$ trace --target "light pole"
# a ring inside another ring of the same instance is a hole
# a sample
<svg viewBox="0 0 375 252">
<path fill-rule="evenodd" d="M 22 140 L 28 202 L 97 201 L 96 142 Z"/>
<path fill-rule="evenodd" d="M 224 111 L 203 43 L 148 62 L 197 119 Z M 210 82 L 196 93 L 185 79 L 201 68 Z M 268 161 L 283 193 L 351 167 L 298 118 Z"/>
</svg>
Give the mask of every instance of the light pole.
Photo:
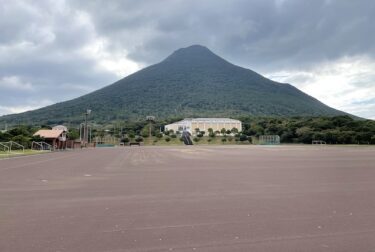
<svg viewBox="0 0 375 252">
<path fill-rule="evenodd" d="M 85 120 L 84 135 L 85 146 L 87 146 L 88 140 L 88 116 L 90 115 L 91 111 L 90 109 L 87 109 L 85 115 Z"/>
<path fill-rule="evenodd" d="M 152 124 L 155 120 L 155 116 L 147 116 L 146 119 L 149 123 L 149 142 L 151 146 L 152 138 L 151 140 L 152 132 Z"/>
</svg>

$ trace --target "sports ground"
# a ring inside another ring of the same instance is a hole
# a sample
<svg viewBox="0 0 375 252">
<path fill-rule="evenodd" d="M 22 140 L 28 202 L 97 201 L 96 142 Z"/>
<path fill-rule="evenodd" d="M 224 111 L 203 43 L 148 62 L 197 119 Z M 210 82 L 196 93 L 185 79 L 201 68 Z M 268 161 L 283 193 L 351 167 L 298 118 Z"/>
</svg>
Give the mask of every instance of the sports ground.
<svg viewBox="0 0 375 252">
<path fill-rule="evenodd" d="M 181 146 L 177 147 L 128 147 L 88 149 L 0 160 L 0 251 L 94 251 L 288 251 L 375 251 L 375 147 L 291 146 L 264 147 L 260 146 Z"/>
</svg>

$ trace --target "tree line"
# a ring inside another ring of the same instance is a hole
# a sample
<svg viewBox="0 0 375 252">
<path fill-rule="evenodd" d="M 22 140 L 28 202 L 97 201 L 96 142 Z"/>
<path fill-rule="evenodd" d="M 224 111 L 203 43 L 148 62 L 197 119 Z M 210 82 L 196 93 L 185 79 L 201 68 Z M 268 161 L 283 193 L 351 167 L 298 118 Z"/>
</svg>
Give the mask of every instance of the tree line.
<svg viewBox="0 0 375 252">
<path fill-rule="evenodd" d="M 238 132 L 233 129 L 223 129 L 219 132 L 214 132 L 210 130 L 203 132 L 199 129 L 195 129 L 197 138 L 202 137 L 206 132 L 210 138 L 219 135 L 234 133 L 234 137 L 240 141 L 258 137 L 261 135 L 279 135 L 282 143 L 302 143 L 309 144 L 314 140 L 322 140 L 329 144 L 375 144 L 375 121 L 371 120 L 357 120 L 347 116 L 337 116 L 333 117 L 245 117 L 235 118 L 242 121 L 242 132 Z M 164 125 L 180 120 L 181 118 L 172 118 L 167 120 L 157 121 L 150 123 L 146 121 L 136 121 L 132 122 L 120 121 L 105 126 L 94 124 L 92 132 L 93 137 L 98 137 L 111 136 L 128 141 L 136 139 L 139 141 L 149 136 L 151 127 L 151 135 L 157 138 L 175 138 L 179 136 L 178 132 L 164 132 Z M 51 127 L 48 125 L 43 125 L 38 127 L 21 125 L 14 127 L 7 131 L 0 132 L 0 142 L 12 141 L 20 143 L 26 147 L 30 146 L 32 141 L 37 141 L 41 139 L 33 135 L 38 129 Z M 78 128 L 70 127 L 68 137 L 71 139 L 79 139 L 79 134 Z"/>
<path fill-rule="evenodd" d="M 348 116 L 337 116 L 333 117 L 301 117 L 279 118 L 266 117 L 260 118 L 239 118 L 243 123 L 243 133 L 249 136 L 272 135 L 279 135 L 282 143 L 303 143 L 308 144 L 315 140 L 322 140 L 329 144 L 375 144 L 375 121 L 371 120 L 356 120 Z"/>
</svg>

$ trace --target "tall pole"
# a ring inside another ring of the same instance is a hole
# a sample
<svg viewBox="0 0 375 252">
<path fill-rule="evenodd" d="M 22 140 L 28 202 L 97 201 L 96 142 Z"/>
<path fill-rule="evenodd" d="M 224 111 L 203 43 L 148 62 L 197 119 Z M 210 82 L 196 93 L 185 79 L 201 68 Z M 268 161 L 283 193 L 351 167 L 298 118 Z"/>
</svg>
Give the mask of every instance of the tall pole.
<svg viewBox="0 0 375 252">
<path fill-rule="evenodd" d="M 84 132 L 84 136 L 85 146 L 87 145 L 88 141 L 88 134 L 87 130 L 88 132 L 87 123 L 88 114 L 86 111 L 85 116 L 85 123 Z"/>
<path fill-rule="evenodd" d="M 147 116 L 146 119 L 149 123 L 149 142 L 150 146 L 152 142 L 151 135 L 152 137 L 152 124 L 155 120 L 155 116 Z"/>
<path fill-rule="evenodd" d="M 152 123 L 153 122 L 149 121 L 149 137 L 151 140 L 152 130 Z"/>
<path fill-rule="evenodd" d="M 88 116 L 91 112 L 91 110 L 87 109 L 85 115 L 85 119 L 84 132 L 84 136 L 85 146 L 87 146 L 88 142 Z"/>
</svg>

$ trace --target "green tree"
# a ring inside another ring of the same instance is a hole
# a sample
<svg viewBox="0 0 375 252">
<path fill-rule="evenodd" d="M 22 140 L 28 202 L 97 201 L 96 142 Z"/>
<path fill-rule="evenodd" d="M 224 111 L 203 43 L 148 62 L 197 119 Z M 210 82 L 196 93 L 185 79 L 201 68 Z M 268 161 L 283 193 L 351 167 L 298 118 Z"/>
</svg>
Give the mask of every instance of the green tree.
<svg viewBox="0 0 375 252">
<path fill-rule="evenodd" d="M 29 148 L 31 145 L 31 141 L 30 143 L 31 138 L 23 135 L 19 135 L 12 137 L 12 141 L 22 145 L 26 148 Z"/>
<path fill-rule="evenodd" d="M 241 134 L 239 138 L 240 141 L 243 142 L 248 140 L 248 137 L 246 135 L 242 134 Z"/>
<path fill-rule="evenodd" d="M 214 138 L 216 136 L 214 132 L 210 132 L 209 135 L 209 137 Z"/>
<path fill-rule="evenodd" d="M 143 138 L 139 136 L 135 138 L 135 141 L 138 142 L 143 142 Z"/>
<path fill-rule="evenodd" d="M 235 134 L 239 132 L 237 128 L 233 127 L 231 130 L 231 133 Z"/>
<path fill-rule="evenodd" d="M 74 140 L 79 139 L 80 136 L 79 133 L 78 129 L 72 128 L 70 130 L 69 128 L 68 135 L 67 133 L 69 139 Z"/>
<path fill-rule="evenodd" d="M 121 142 L 126 143 L 130 142 L 130 139 L 127 137 L 125 137 L 121 139 Z"/>
<path fill-rule="evenodd" d="M 129 138 L 134 139 L 135 137 L 135 133 L 133 131 L 129 131 L 131 132 L 127 132 L 129 133 L 127 134 Z"/>
</svg>

